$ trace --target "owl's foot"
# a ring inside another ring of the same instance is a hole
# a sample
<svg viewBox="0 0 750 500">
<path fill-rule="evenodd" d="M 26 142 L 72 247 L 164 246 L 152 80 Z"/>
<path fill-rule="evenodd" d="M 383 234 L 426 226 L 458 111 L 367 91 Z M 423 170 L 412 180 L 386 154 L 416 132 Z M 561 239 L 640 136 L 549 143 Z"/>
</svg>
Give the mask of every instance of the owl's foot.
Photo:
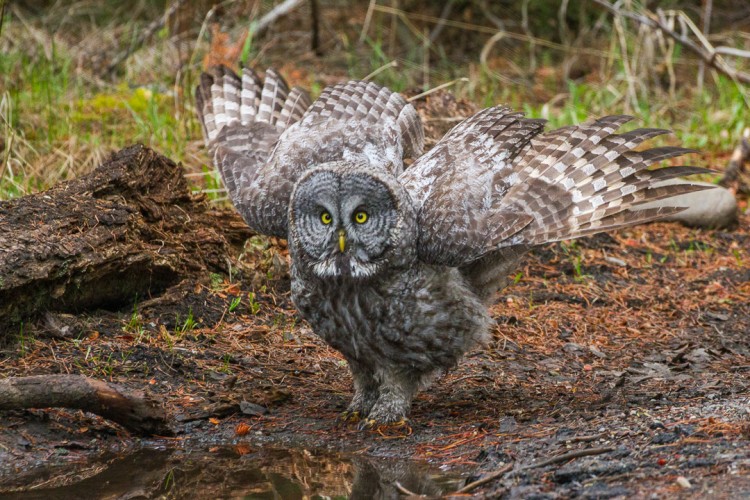
<svg viewBox="0 0 750 500">
<path fill-rule="evenodd" d="M 341 419 L 347 421 L 358 421 L 369 414 L 376 402 L 378 397 L 378 393 L 374 391 L 369 391 L 357 390 L 352 400 L 345 411 L 341 414 Z"/>
<path fill-rule="evenodd" d="M 366 430 L 376 430 L 382 434 L 391 431 L 396 431 L 399 433 L 405 432 L 406 435 L 410 435 L 413 431 L 407 418 L 404 417 L 399 420 L 392 422 L 381 422 L 375 419 L 369 418 L 362 419 L 358 425 L 358 429 L 363 431 Z"/>
<path fill-rule="evenodd" d="M 360 412 L 358 411 L 346 410 L 339 415 L 339 420 L 344 422 L 348 422 L 355 423 L 361 421 Z"/>
<path fill-rule="evenodd" d="M 399 427 L 408 425 L 408 420 L 406 417 L 407 410 L 397 405 L 375 405 L 367 416 L 360 422 L 359 426 L 360 430 L 377 428 L 385 426 L 392 427 Z"/>
<path fill-rule="evenodd" d="M 359 422 L 358 427 L 357 425 L 358 430 L 369 430 L 375 428 L 377 425 L 377 421 L 368 418 L 364 418 Z"/>
</svg>

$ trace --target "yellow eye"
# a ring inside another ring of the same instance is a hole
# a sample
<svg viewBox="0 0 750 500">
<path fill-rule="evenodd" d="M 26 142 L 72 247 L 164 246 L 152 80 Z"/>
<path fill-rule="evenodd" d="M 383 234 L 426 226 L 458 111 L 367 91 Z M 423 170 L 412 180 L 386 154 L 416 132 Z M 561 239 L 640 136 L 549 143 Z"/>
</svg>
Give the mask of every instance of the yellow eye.
<svg viewBox="0 0 750 500">
<path fill-rule="evenodd" d="M 355 213 L 354 219 L 356 223 L 361 224 L 365 223 L 368 219 L 368 214 L 364 211 L 359 211 Z"/>
<path fill-rule="evenodd" d="M 322 212 L 320 217 L 321 221 L 324 225 L 330 225 L 332 221 L 332 217 L 330 213 L 326 211 Z"/>
</svg>

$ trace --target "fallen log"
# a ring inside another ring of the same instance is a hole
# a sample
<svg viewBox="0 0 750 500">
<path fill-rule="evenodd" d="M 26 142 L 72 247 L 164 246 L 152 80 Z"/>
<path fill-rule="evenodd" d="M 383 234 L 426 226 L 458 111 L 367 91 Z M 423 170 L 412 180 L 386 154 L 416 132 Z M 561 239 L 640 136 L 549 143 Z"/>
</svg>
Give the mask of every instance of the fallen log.
<svg viewBox="0 0 750 500">
<path fill-rule="evenodd" d="M 0 410 L 36 409 L 59 407 L 84 410 L 96 414 L 121 425 L 128 430 L 142 435 L 172 435 L 166 421 L 166 413 L 154 399 L 139 391 L 128 391 L 120 387 L 79 375 L 43 375 L 39 376 L 0 378 Z"/>
<path fill-rule="evenodd" d="M 48 311 L 76 313 L 99 308 L 115 310 L 125 308 L 135 300 L 152 298 L 186 278 L 207 278 L 212 272 L 227 273 L 230 245 L 243 243 L 252 233 L 235 212 L 212 210 L 202 198 L 191 195 L 180 166 L 140 144 L 120 151 L 89 175 L 57 185 L 47 191 L 0 203 L 0 334 L 18 330 L 20 323 Z"/>
</svg>

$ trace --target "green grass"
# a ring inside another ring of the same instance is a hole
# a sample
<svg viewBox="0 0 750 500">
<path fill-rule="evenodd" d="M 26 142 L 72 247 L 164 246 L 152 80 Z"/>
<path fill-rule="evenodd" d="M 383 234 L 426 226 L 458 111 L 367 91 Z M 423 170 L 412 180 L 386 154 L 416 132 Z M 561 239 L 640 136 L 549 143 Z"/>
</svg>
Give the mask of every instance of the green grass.
<svg viewBox="0 0 750 500">
<path fill-rule="evenodd" d="M 74 44 L 57 43 L 54 35 L 45 52 L 33 42 L 14 44 L 12 39 L 29 38 L 26 27 L 10 12 L 5 17 L 0 45 L 11 47 L 0 54 L 0 199 L 8 199 L 44 189 L 55 183 L 88 172 L 113 151 L 139 141 L 184 164 L 196 189 L 204 189 L 212 198 L 222 198 L 221 185 L 201 147 L 202 141 L 192 105 L 192 93 L 207 47 L 205 29 L 201 40 L 193 40 L 193 52 L 177 73 L 171 64 L 166 42 L 171 35 L 165 28 L 125 65 L 120 75 L 110 82 L 81 68 L 80 53 Z M 461 78 L 469 78 L 450 87 L 453 92 L 482 106 L 505 104 L 524 111 L 528 116 L 548 118 L 550 128 L 578 123 L 590 117 L 624 113 L 637 115 L 631 126 L 659 127 L 675 130 L 675 138 L 656 139 L 714 153 L 728 153 L 750 122 L 747 111 L 748 91 L 727 78 L 709 73 L 701 93 L 689 85 L 678 86 L 673 95 L 651 82 L 640 82 L 635 102 L 629 98 L 624 65 L 618 61 L 619 49 L 610 47 L 613 63 L 588 75 L 595 77 L 564 81 L 558 71 L 564 55 L 559 50 L 539 49 L 537 67 L 548 71 L 518 75 L 519 70 L 529 71 L 526 45 L 495 47 L 490 69 L 479 64 L 478 53 L 467 53 L 458 61 L 448 39 L 426 53 L 422 36 L 396 22 L 399 37 L 392 37 L 390 17 L 376 15 L 363 44 L 357 43 L 361 26 L 339 27 L 340 42 L 319 62 L 295 56 L 287 46 L 268 46 L 263 39 L 247 36 L 239 57 L 263 68 L 270 65 L 283 66 L 282 71 L 299 66 L 307 71 L 306 85 L 315 97 L 324 87 L 319 75 L 328 71 L 359 79 L 376 72 L 372 79 L 397 91 L 422 90 Z M 677 69 L 688 76 L 695 66 L 678 49 L 670 56 Z M 154 62 L 163 61 L 163 67 L 134 64 L 150 54 Z M 481 42 L 488 36 L 467 31 L 454 36 L 477 37 Z M 250 26 L 246 18 L 234 27 L 236 32 Z M 629 52 L 636 43 L 635 33 L 628 33 Z M 522 84 L 512 84 L 497 76 L 503 73 Z M 131 24 L 122 29 L 135 34 L 140 25 Z M 43 32 L 47 28 L 40 19 L 35 27 Z M 106 26 L 106 14 L 98 22 Z M 517 60 L 503 62 L 510 56 Z"/>
<path fill-rule="evenodd" d="M 192 331 L 196 326 L 196 321 L 193 315 L 192 308 L 189 308 L 188 314 L 184 321 L 181 321 L 179 313 L 177 316 L 175 323 L 175 333 L 181 335 Z"/>
</svg>

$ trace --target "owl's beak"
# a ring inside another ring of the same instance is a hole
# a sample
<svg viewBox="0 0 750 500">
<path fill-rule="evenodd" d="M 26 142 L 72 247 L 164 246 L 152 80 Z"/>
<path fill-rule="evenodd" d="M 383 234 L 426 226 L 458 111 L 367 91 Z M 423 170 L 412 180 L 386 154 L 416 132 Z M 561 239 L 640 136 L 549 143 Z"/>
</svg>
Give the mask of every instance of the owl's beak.
<svg viewBox="0 0 750 500">
<path fill-rule="evenodd" d="M 346 235 L 344 229 L 339 229 L 338 233 L 339 237 L 339 248 L 341 253 L 344 253 L 346 246 Z"/>
</svg>

